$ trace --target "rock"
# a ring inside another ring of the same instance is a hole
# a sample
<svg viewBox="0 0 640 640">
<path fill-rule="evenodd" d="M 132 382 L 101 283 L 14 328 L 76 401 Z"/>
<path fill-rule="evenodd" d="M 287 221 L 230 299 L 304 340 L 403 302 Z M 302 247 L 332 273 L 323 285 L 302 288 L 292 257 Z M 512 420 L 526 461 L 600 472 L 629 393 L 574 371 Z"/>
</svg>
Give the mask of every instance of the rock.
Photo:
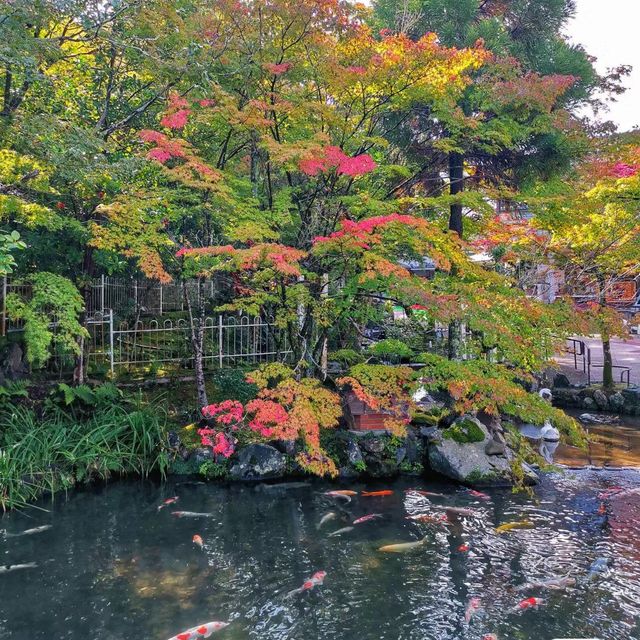
<svg viewBox="0 0 640 640">
<path fill-rule="evenodd" d="M 346 449 L 348 458 L 351 465 L 355 467 L 364 463 L 362 453 L 357 443 L 352 440 L 349 440 Z"/>
<path fill-rule="evenodd" d="M 421 452 L 419 450 L 418 442 L 414 435 L 410 433 L 406 440 L 405 444 L 406 454 L 406 461 L 411 464 L 414 464 L 420 461 Z"/>
<path fill-rule="evenodd" d="M 608 399 L 606 394 L 600 389 L 596 389 L 593 394 L 593 398 L 598 407 L 603 410 L 608 408 Z"/>
<path fill-rule="evenodd" d="M 212 449 L 208 447 L 201 447 L 192 451 L 190 458 L 198 467 L 204 463 L 210 461 L 214 461 L 215 457 Z"/>
<path fill-rule="evenodd" d="M 274 447 L 264 444 L 252 444 L 243 448 L 238 452 L 236 463 L 231 467 L 230 474 L 232 478 L 239 480 L 256 480 L 283 477 L 286 471 L 286 457 Z"/>
<path fill-rule="evenodd" d="M 22 349 L 19 344 L 13 343 L 8 348 L 2 365 L 2 369 L 4 373 L 9 380 L 17 380 L 22 378 L 28 374 L 29 370 L 28 366 L 24 361 L 24 354 Z"/>
<path fill-rule="evenodd" d="M 544 424 L 541 430 L 540 434 L 542 439 L 549 442 L 559 442 L 560 438 L 560 432 L 547 420 Z"/>
<path fill-rule="evenodd" d="M 606 415 L 602 416 L 598 416 L 591 414 L 587 413 L 583 413 L 578 418 L 582 423 L 587 424 L 615 424 L 620 422 L 619 416 L 610 416 Z"/>
<path fill-rule="evenodd" d="M 405 459 L 407 454 L 407 450 L 406 447 L 399 447 L 396 451 L 396 464 L 400 465 Z"/>
<path fill-rule="evenodd" d="M 538 391 L 538 395 L 544 400 L 550 403 L 552 402 L 553 396 L 553 395 L 550 389 L 546 388 L 543 388 Z"/>
<path fill-rule="evenodd" d="M 428 446 L 428 461 L 432 470 L 446 477 L 465 484 L 481 486 L 494 485 L 505 485 L 509 486 L 513 484 L 513 476 L 510 463 L 507 454 L 513 457 L 509 450 L 505 450 L 505 455 L 487 455 L 486 448 L 491 439 L 485 426 L 476 419 L 470 416 L 465 416 L 467 431 L 472 431 L 471 435 L 477 435 L 478 431 L 482 434 L 482 439 L 469 442 L 459 442 L 451 438 L 444 437 L 447 430 L 443 431 L 443 436 L 440 440 L 431 442 Z M 474 423 L 475 429 L 469 428 L 469 421 Z M 452 426 L 458 424 L 460 429 L 460 420 L 456 420 Z"/>
<path fill-rule="evenodd" d="M 296 452 L 296 440 L 277 440 L 271 444 L 279 451 L 285 454 L 293 456 Z"/>
<path fill-rule="evenodd" d="M 172 449 L 177 449 L 181 446 L 181 441 L 179 436 L 176 431 L 172 431 L 174 430 L 168 432 L 167 436 L 167 440 L 168 446 Z"/>
<path fill-rule="evenodd" d="M 625 404 L 625 398 L 623 394 L 619 392 L 615 392 L 617 393 L 612 394 L 608 399 L 609 404 L 612 411 L 620 411 L 624 408 Z"/>
<path fill-rule="evenodd" d="M 558 373 L 554 376 L 552 386 L 555 388 L 570 388 L 571 386 L 570 381 L 566 375 L 562 373 Z"/>
<path fill-rule="evenodd" d="M 592 409 L 596 407 L 596 404 L 593 398 L 592 398 L 588 396 L 583 398 L 582 403 L 583 407 L 587 409 Z"/>
<path fill-rule="evenodd" d="M 420 427 L 420 436 L 429 442 L 439 437 L 440 430 L 435 426 L 430 427 Z"/>
<path fill-rule="evenodd" d="M 356 470 L 349 466 L 344 466 L 339 468 L 338 473 L 338 478 L 342 480 L 352 480 L 359 477 L 359 474 Z"/>
<path fill-rule="evenodd" d="M 506 450 L 506 446 L 502 443 L 497 441 L 494 439 L 490 439 L 487 443 L 485 447 L 485 451 L 486 455 L 490 456 L 497 455 L 504 455 Z"/>
<path fill-rule="evenodd" d="M 368 453 L 378 454 L 383 452 L 385 447 L 384 440 L 380 438 L 368 438 L 363 440 L 363 447 Z"/>
</svg>

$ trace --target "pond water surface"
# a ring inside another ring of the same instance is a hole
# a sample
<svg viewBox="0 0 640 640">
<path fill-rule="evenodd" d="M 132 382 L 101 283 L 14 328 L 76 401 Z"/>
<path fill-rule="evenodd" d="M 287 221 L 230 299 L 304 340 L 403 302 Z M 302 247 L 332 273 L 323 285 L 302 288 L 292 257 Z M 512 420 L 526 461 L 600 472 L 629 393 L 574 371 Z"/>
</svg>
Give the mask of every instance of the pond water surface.
<svg viewBox="0 0 640 640">
<path fill-rule="evenodd" d="M 298 640 L 315 639 L 340 640 L 479 639 L 492 632 L 501 640 L 549 640 L 560 638 L 640 639 L 640 494 L 613 489 L 640 487 L 640 472 L 580 470 L 548 475 L 532 496 L 491 489 L 483 500 L 455 486 L 403 479 L 384 486 L 355 484 L 348 489 L 392 489 L 394 494 L 383 497 L 354 496 L 350 502 L 322 495 L 337 486 L 317 482 L 297 488 L 268 489 L 248 486 L 186 485 L 123 482 L 57 499 L 50 512 L 10 513 L 0 520 L 0 528 L 11 534 L 49 523 L 53 528 L 33 535 L 0 537 L 0 564 L 37 563 L 36 567 L 0 574 L 0 639 L 5 640 L 165 640 L 190 627 L 214 620 L 228 621 L 231 625 L 211 637 L 226 639 Z M 408 515 L 443 514 L 445 505 L 473 510 L 470 515 L 449 514 L 449 524 L 433 524 L 406 519 Z M 520 585 L 569 576 L 577 579 L 574 589 L 554 591 Z M 423 539 L 425 544 L 404 554 L 380 552 L 381 545 Z M 328 572 L 323 584 L 302 593 L 286 596 L 319 569 Z M 527 518 L 534 526 L 497 535 L 495 526 Z M 544 605 L 521 611 L 516 604 L 529 597 L 544 598 Z M 480 597 L 479 608 L 468 623 L 465 619 L 468 602 Z M 175 517 L 176 510 L 210 513 L 210 517 Z M 352 526 L 354 518 L 378 512 L 382 517 Z M 588 569 L 600 557 L 611 566 L 590 574 Z M 444 497 L 426 497 L 406 490 L 412 488 L 442 493 Z M 158 510 L 164 499 L 177 495 L 179 502 Z M 338 516 L 319 528 L 320 519 L 330 511 Z M 328 534 L 347 525 L 355 528 L 336 537 Z M 197 533 L 204 541 L 202 550 L 191 541 Z"/>
</svg>

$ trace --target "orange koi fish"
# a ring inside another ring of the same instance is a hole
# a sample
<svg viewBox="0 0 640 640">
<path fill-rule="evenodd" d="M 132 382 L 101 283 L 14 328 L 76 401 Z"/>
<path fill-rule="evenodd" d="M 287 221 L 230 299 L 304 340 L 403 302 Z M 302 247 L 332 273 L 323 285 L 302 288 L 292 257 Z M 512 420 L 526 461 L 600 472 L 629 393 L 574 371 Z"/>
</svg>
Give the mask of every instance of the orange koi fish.
<svg viewBox="0 0 640 640">
<path fill-rule="evenodd" d="M 220 630 L 229 625 L 229 623 L 216 621 L 211 622 L 194 627 L 176 635 L 168 640 L 197 640 L 201 638 L 207 638 L 215 632 Z"/>
<path fill-rule="evenodd" d="M 472 617 L 477 613 L 481 606 L 481 599 L 478 597 L 472 597 L 469 601 L 465 614 L 464 618 L 467 625 L 471 621 Z"/>
<path fill-rule="evenodd" d="M 362 491 L 361 496 L 365 497 L 378 497 L 389 496 L 395 493 L 391 490 L 381 490 L 379 491 L 366 492 Z"/>
<path fill-rule="evenodd" d="M 487 500 L 491 499 L 491 498 L 488 494 L 474 490 L 469 488 L 468 490 L 467 488 L 467 493 L 468 493 L 472 496 L 480 499 Z"/>
<path fill-rule="evenodd" d="M 325 571 L 318 571 L 305 581 L 302 586 L 289 592 L 286 597 L 291 597 L 291 596 L 311 590 L 315 587 L 323 584 L 324 579 L 327 574 Z"/>
<path fill-rule="evenodd" d="M 162 504 L 157 507 L 158 512 L 159 511 L 164 508 L 170 505 L 175 504 L 179 499 L 178 495 L 165 500 Z"/>
<path fill-rule="evenodd" d="M 606 515 L 607 511 L 605 503 L 601 503 L 598 510 L 598 514 L 602 515 Z"/>
<path fill-rule="evenodd" d="M 203 547 L 203 540 L 201 536 L 197 534 L 193 536 L 192 541 L 197 546 L 202 549 Z"/>
<path fill-rule="evenodd" d="M 535 608 L 539 606 L 544 604 L 545 601 L 543 599 L 535 597 L 531 597 L 526 599 L 525 599 L 518 603 L 514 608 L 516 610 L 526 610 L 531 608 Z"/>
<path fill-rule="evenodd" d="M 383 517 L 382 514 L 376 513 L 372 513 L 374 514 L 369 514 L 361 517 L 357 519 L 353 522 L 354 525 L 366 522 L 375 519 Z"/>
<path fill-rule="evenodd" d="M 457 548 L 458 553 L 459 552 L 467 552 L 470 550 L 470 546 L 468 544 L 464 543 Z"/>
</svg>

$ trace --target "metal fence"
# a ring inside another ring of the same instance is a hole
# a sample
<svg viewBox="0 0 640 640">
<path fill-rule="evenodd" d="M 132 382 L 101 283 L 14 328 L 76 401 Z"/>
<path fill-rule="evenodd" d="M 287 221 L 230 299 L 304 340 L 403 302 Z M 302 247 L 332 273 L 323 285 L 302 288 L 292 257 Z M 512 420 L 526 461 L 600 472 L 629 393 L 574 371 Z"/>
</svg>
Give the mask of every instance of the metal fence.
<svg viewBox="0 0 640 640">
<path fill-rule="evenodd" d="M 98 312 L 88 319 L 87 328 L 89 332 L 88 361 L 89 367 L 108 367 L 112 374 L 124 371 L 149 370 L 170 365 L 174 368 L 191 368 L 193 363 L 189 322 L 183 318 L 160 320 L 154 319 L 115 323 L 113 310 L 108 310 L 103 314 Z M 206 368 L 214 368 L 286 360 L 291 350 L 285 333 L 259 318 L 219 315 L 205 318 L 204 345 L 204 360 Z"/>
</svg>

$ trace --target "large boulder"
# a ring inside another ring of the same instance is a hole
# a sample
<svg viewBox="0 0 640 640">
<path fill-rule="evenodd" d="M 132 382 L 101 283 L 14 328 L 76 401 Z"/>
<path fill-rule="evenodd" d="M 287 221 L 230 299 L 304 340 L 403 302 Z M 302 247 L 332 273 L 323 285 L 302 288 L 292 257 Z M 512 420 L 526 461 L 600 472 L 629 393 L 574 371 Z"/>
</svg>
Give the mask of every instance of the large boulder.
<svg viewBox="0 0 640 640">
<path fill-rule="evenodd" d="M 487 428 L 476 418 L 468 415 L 455 420 L 450 427 L 442 431 L 440 439 L 431 441 L 428 446 L 428 460 L 431 470 L 450 479 L 466 484 L 479 486 L 502 485 L 511 486 L 514 482 L 512 464 L 513 454 L 507 449 L 501 454 L 491 446 L 492 439 Z M 523 468 L 526 483 L 533 483 L 538 480 L 536 474 L 529 468 Z"/>
<path fill-rule="evenodd" d="M 243 448 L 238 452 L 236 461 L 230 469 L 230 474 L 233 479 L 240 480 L 260 480 L 284 477 L 286 470 L 286 456 L 274 447 L 264 444 L 252 444 Z"/>
</svg>

